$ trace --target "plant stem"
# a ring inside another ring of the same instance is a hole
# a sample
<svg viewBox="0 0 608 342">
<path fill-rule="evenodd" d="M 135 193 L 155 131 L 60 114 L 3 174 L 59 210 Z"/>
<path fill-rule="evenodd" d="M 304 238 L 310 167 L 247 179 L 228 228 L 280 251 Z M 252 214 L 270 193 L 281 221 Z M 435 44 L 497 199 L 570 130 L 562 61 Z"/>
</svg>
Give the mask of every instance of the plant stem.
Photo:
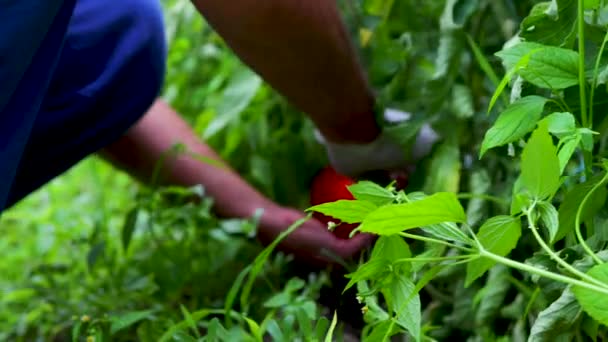
<svg viewBox="0 0 608 342">
<path fill-rule="evenodd" d="M 603 264 L 603 262 L 590 247 L 586 242 L 582 235 L 581 228 L 581 222 L 580 222 L 582 211 L 586 204 L 589 199 L 594 192 L 608 180 L 608 171 L 604 176 L 601 181 L 596 184 L 586 195 L 577 210 L 575 221 L 575 230 L 576 236 L 583 249 L 586 251 L 597 264 Z"/>
<path fill-rule="evenodd" d="M 590 128 L 588 120 L 586 86 L 585 63 L 585 35 L 584 0 L 578 0 L 578 35 L 579 69 L 579 92 L 581 108 L 581 119 L 583 127 Z"/>
<path fill-rule="evenodd" d="M 457 255 L 457 256 L 435 257 L 431 257 L 423 258 L 419 257 L 409 258 L 401 258 L 394 261 L 393 260 L 393 264 L 397 264 L 411 262 L 437 262 L 453 260 L 461 260 L 472 259 L 478 256 L 476 255 Z"/>
<path fill-rule="evenodd" d="M 594 109 L 595 89 L 597 86 L 598 75 L 600 66 L 601 58 L 605 50 L 608 39 L 608 32 L 607 32 L 602 43 L 595 63 L 592 84 L 591 82 L 590 96 L 589 119 L 591 125 L 593 126 L 594 116 Z"/>
<path fill-rule="evenodd" d="M 529 227 L 533 234 L 536 239 L 541 246 L 544 251 L 549 254 L 549 256 L 565 269 L 571 273 L 589 282 L 605 288 L 608 292 L 608 284 L 601 282 L 578 270 L 558 256 L 544 241 L 541 236 L 540 236 L 536 227 L 532 221 L 529 214 L 527 216 Z"/>
<path fill-rule="evenodd" d="M 533 274 L 575 286 L 583 287 L 603 294 L 608 295 L 608 288 L 601 287 L 576 279 L 568 277 L 538 268 L 497 255 L 487 251 L 485 249 L 480 251 L 480 255 L 509 267 Z"/>
<path fill-rule="evenodd" d="M 439 244 L 458 249 L 464 251 L 469 252 L 473 251 L 470 248 L 461 246 L 454 244 L 441 240 L 426 237 L 418 235 L 410 234 L 402 232 L 398 234 L 403 237 L 421 241 Z"/>
</svg>

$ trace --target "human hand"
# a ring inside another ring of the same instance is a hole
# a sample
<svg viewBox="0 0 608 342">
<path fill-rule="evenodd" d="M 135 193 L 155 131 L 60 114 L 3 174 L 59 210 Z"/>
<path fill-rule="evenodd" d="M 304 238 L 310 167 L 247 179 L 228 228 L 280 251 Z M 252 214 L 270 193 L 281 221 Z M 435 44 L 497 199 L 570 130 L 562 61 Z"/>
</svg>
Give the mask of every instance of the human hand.
<svg viewBox="0 0 608 342">
<path fill-rule="evenodd" d="M 282 251 L 293 254 L 299 260 L 315 266 L 324 266 L 341 260 L 347 260 L 356 256 L 364 249 L 372 244 L 375 238 L 368 234 L 358 234 L 349 239 L 341 239 L 328 230 L 327 226 L 315 219 L 310 219 L 285 238 L 277 247 Z M 294 209 L 277 206 L 265 209 L 260 221 L 259 236 L 263 243 L 269 244 L 282 232 L 295 222 L 305 217 L 304 213 Z"/>
<path fill-rule="evenodd" d="M 317 131 L 315 133 L 317 138 L 326 148 L 330 162 L 335 169 L 340 173 L 348 176 L 355 177 L 367 172 L 382 170 L 392 171 L 405 169 L 410 164 L 414 163 L 428 154 L 439 137 L 435 131 L 428 124 L 424 124 L 420 130 L 411 151 L 406 151 L 404 147 L 395 142 L 389 135 L 383 132 L 373 141 L 367 144 L 342 144 L 330 142 L 326 139 Z M 410 118 L 412 114 L 393 109 L 387 109 L 384 114 L 384 120 L 388 123 L 393 124 L 407 122 Z"/>
</svg>

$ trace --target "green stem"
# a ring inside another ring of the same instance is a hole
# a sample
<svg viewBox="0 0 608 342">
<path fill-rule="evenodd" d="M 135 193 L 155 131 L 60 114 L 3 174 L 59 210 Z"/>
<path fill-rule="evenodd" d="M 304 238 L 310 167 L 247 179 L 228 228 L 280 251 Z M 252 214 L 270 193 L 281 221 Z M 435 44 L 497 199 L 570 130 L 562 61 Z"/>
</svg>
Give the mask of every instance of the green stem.
<svg viewBox="0 0 608 342">
<path fill-rule="evenodd" d="M 579 69 L 579 86 L 581 110 L 581 115 L 582 125 L 587 128 L 591 128 L 588 121 L 586 87 L 585 62 L 585 35 L 584 0 L 578 0 L 578 35 Z"/>
<path fill-rule="evenodd" d="M 608 180 L 608 171 L 604 176 L 601 181 L 596 184 L 586 195 L 577 210 L 575 221 L 575 230 L 576 236 L 583 249 L 588 253 L 597 264 L 603 264 L 603 262 L 590 247 L 586 242 L 582 235 L 581 229 L 581 225 L 580 218 L 581 220 L 582 211 L 586 204 L 589 199 L 594 192 Z"/>
<path fill-rule="evenodd" d="M 590 91 L 590 98 L 589 117 L 591 125 L 593 126 L 594 116 L 594 109 L 595 91 L 596 86 L 597 88 L 597 83 L 599 71 L 601 60 L 601 58 L 606 47 L 606 43 L 608 42 L 608 32 L 607 32 L 602 43 L 597 57 L 595 63 L 592 83 Z"/>
<path fill-rule="evenodd" d="M 527 216 L 530 229 L 543 250 L 554 260 L 565 269 L 571 273 L 589 282 L 605 288 L 608 292 L 608 284 L 601 282 L 578 270 L 559 257 L 544 241 L 540 235 L 539 236 L 538 230 L 532 221 L 529 214 Z"/>
<path fill-rule="evenodd" d="M 484 249 L 480 251 L 480 255 L 496 262 L 515 269 L 540 276 L 557 281 L 559 281 L 574 286 L 578 286 L 604 294 L 608 296 L 608 288 L 601 287 L 576 279 L 568 277 L 538 268 L 503 257 L 489 252 Z"/>
<path fill-rule="evenodd" d="M 469 248 L 450 243 L 445 241 L 412 234 L 402 232 L 398 234 L 403 237 L 421 241 L 439 244 L 450 247 L 458 249 L 464 251 L 469 252 L 473 251 Z"/>
<path fill-rule="evenodd" d="M 393 264 L 396 264 L 412 262 L 438 262 L 452 260 L 463 260 L 472 259 L 477 257 L 477 255 L 459 255 L 457 256 L 435 257 L 431 257 L 423 258 L 425 257 L 405 258 L 401 258 L 394 261 Z"/>
</svg>

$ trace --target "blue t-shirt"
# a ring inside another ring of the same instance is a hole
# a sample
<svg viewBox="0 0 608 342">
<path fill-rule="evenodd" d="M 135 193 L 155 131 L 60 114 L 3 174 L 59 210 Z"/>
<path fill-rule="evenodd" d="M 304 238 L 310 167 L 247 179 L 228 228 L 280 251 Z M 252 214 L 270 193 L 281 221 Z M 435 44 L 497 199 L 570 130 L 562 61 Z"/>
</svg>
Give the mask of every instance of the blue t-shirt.
<svg viewBox="0 0 608 342">
<path fill-rule="evenodd" d="M 27 142 L 58 60 L 76 0 L 2 0 L 0 4 L 0 211 L 4 208 L 7 196 L 15 176 L 15 171 L 20 161 Z"/>
</svg>

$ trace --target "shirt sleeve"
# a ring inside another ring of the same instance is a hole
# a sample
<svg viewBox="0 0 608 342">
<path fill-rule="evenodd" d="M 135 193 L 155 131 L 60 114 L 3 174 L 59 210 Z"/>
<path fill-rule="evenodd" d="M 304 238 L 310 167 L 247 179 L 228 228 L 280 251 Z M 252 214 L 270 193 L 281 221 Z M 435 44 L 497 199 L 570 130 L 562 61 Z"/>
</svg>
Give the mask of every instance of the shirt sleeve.
<svg viewBox="0 0 608 342">
<path fill-rule="evenodd" d="M 76 0 L 11 0 L 2 2 L 0 10 L 0 212 L 4 208 L 5 202 L 30 133 L 59 57 Z"/>
</svg>

